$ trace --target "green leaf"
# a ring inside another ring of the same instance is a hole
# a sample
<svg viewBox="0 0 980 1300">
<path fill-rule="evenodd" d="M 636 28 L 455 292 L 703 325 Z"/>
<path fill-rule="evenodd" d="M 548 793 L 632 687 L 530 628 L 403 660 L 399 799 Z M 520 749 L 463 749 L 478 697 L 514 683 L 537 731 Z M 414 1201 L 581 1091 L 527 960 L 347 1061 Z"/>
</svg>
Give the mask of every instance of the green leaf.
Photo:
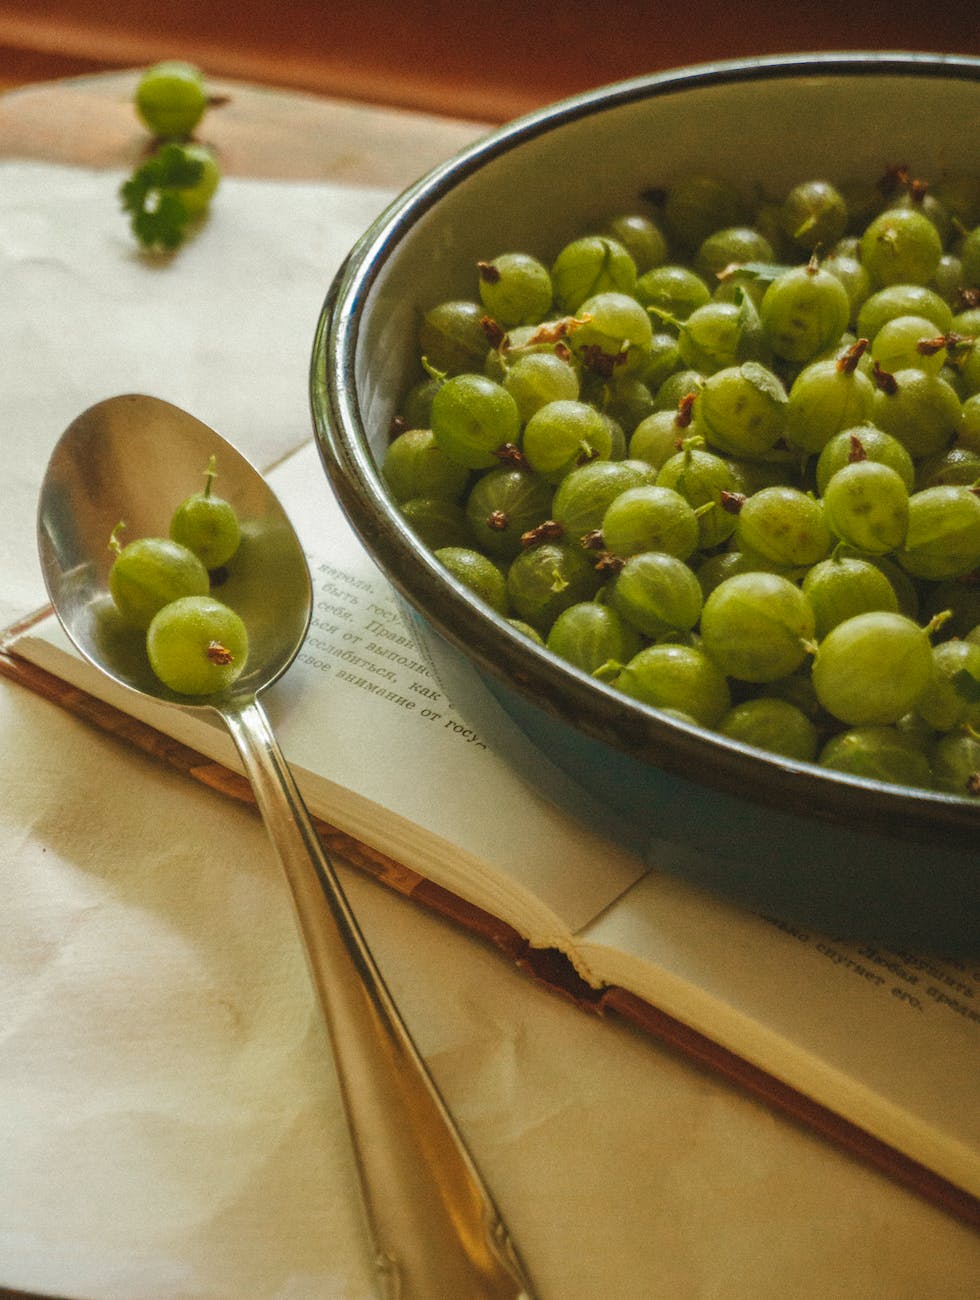
<svg viewBox="0 0 980 1300">
<path fill-rule="evenodd" d="M 738 278 L 742 277 L 767 283 L 771 282 L 787 271 L 791 269 L 790 265 L 766 262 L 750 261 L 743 263 L 739 263 L 726 278 Z"/>
<path fill-rule="evenodd" d="M 151 161 L 156 166 L 156 187 L 176 189 L 188 188 L 196 184 L 203 175 L 204 165 L 200 160 L 188 154 L 182 145 L 171 143 L 162 147 Z"/>
<path fill-rule="evenodd" d="M 130 214 L 132 231 L 139 242 L 147 249 L 158 248 L 168 251 L 176 249 L 185 239 L 190 217 L 179 190 L 190 188 L 200 180 L 203 173 L 203 163 L 198 159 L 189 156 L 180 144 L 169 143 L 135 170 L 119 190 L 122 209 Z"/>
</svg>

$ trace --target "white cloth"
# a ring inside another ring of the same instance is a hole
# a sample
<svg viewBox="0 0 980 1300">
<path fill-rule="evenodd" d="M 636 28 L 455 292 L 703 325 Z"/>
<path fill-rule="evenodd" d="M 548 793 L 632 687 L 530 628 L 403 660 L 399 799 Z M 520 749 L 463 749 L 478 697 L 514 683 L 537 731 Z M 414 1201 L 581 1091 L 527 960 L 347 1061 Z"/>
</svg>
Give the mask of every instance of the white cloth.
<svg viewBox="0 0 980 1300">
<path fill-rule="evenodd" d="M 91 1300 L 358 1300 L 372 1294 L 353 1171 L 324 1035 L 314 1009 L 284 887 L 255 813 L 189 783 L 17 687 L 0 680 L 0 1241 L 0 1284 Z M 649 1040 L 588 1016 L 540 989 L 483 945 L 362 878 L 343 876 L 383 972 L 515 1235 L 543 1300 L 690 1300 L 973 1298 L 980 1269 L 978 1239 L 950 1218 Z M 266 465 L 310 435 L 305 382 L 313 329 L 333 268 L 387 195 L 354 187 L 225 180 L 206 228 L 169 263 L 149 265 L 135 254 L 115 201 L 116 174 L 28 163 L 0 163 L 0 461 L 4 477 L 0 531 L 0 624 L 21 615 L 43 599 L 33 540 L 36 492 L 51 445 L 82 408 L 114 392 L 144 390 L 185 406 Z"/>
</svg>

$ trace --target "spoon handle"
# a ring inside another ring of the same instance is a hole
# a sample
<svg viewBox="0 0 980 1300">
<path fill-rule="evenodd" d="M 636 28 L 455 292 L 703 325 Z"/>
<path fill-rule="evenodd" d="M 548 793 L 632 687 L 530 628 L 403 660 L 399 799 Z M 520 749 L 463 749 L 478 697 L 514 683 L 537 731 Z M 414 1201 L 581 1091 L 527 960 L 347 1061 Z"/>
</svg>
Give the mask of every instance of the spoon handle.
<svg viewBox="0 0 980 1300">
<path fill-rule="evenodd" d="M 223 704 L 220 711 L 237 746 L 267 828 L 287 876 L 313 982 L 326 1019 L 352 1139 L 381 1288 L 386 1300 L 431 1300 L 435 1297 L 464 1297 L 468 1300 L 533 1300 L 533 1292 L 505 1226 L 384 983 L 314 828 L 260 703 L 254 697 Z"/>
</svg>

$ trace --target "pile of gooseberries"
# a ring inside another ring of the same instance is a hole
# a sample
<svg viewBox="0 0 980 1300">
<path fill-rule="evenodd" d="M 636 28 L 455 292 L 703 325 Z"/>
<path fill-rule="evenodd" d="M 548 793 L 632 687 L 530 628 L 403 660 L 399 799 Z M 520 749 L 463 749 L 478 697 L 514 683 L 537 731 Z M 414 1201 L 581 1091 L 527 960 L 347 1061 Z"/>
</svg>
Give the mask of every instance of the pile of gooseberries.
<svg viewBox="0 0 980 1300">
<path fill-rule="evenodd" d="M 516 628 L 580 670 L 657 709 L 763 750 L 874 780 L 980 797 L 980 176 L 946 175 L 929 184 L 896 166 L 871 185 L 805 179 L 779 200 L 746 198 L 728 183 L 701 175 L 682 178 L 560 247 L 540 253 L 507 250 L 474 266 L 471 298 L 440 301 L 423 312 L 418 333 L 419 369 L 393 422 L 381 473 L 403 517 L 447 570 Z"/>
<path fill-rule="evenodd" d="M 242 674 L 248 655 L 248 634 L 240 615 L 213 596 L 213 587 L 220 584 L 240 545 L 240 526 L 234 507 L 211 490 L 216 470 L 214 456 L 207 467 L 205 488 L 187 497 L 172 514 L 168 537 L 139 537 L 123 546 L 119 536 L 126 526 L 121 522 L 113 531 L 108 544 L 114 555 L 107 582 L 114 606 L 127 625 L 145 635 L 146 657 L 156 677 L 177 695 L 206 696 L 224 691 Z"/>
</svg>

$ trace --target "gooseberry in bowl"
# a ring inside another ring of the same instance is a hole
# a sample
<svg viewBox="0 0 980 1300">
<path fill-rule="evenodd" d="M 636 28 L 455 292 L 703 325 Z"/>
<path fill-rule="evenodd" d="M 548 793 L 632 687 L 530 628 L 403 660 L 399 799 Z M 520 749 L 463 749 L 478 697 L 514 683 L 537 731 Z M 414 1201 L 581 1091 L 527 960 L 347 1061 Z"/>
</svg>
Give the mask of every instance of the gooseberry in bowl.
<svg viewBox="0 0 980 1300">
<path fill-rule="evenodd" d="M 950 638 L 970 639 L 980 550 L 980 502 L 974 482 L 935 482 L 921 466 L 974 437 L 968 413 L 980 379 L 970 334 L 972 292 L 939 266 L 970 265 L 970 232 L 980 224 L 980 189 L 972 137 L 940 125 L 972 119 L 980 99 L 980 58 L 851 52 L 771 57 L 671 70 L 578 95 L 500 128 L 418 181 L 389 207 L 352 250 L 329 289 L 313 344 L 310 404 L 325 470 L 352 525 L 399 593 L 436 667 L 467 664 L 539 750 L 606 810 L 602 826 L 663 870 L 767 915 L 846 937 L 958 954 L 980 951 L 980 774 L 971 770 L 980 679 L 972 651 L 934 654 Z M 422 512 L 390 488 L 403 451 L 384 469 L 392 442 L 419 429 L 462 471 L 440 509 L 460 521 L 448 558 L 416 523 Z M 501 576 L 492 599 L 466 576 L 481 566 L 458 550 L 472 551 Z M 888 322 L 913 316 L 916 328 L 890 327 L 875 352 L 874 337 Z"/>
</svg>

